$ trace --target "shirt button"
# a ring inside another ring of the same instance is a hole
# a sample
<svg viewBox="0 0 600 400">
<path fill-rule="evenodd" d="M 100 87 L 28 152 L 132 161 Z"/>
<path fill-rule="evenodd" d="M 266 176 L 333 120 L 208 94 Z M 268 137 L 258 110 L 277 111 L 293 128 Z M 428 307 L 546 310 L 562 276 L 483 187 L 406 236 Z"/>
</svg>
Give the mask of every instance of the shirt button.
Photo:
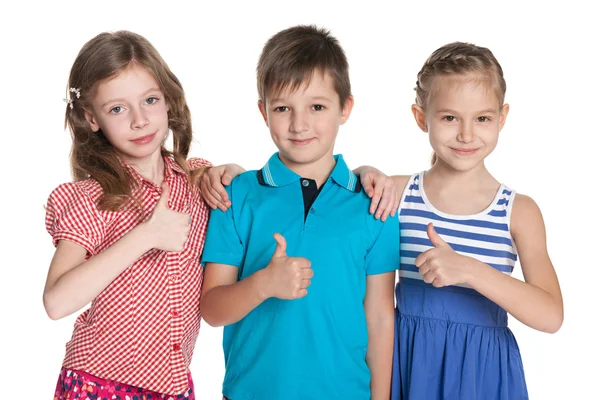
<svg viewBox="0 0 600 400">
<path fill-rule="evenodd" d="M 307 187 L 308 187 L 310 183 L 309 182 L 308 180 L 304 179 L 302 181 L 302 186 Z"/>
<path fill-rule="evenodd" d="M 314 207 L 311 207 L 310 209 L 310 213 L 313 213 L 314 215 L 315 211 Z"/>
<path fill-rule="evenodd" d="M 179 312 L 177 310 L 173 310 L 172 312 L 172 316 L 174 317 L 178 317 L 179 316 Z"/>
<path fill-rule="evenodd" d="M 177 282 L 179 278 L 179 276 L 177 274 L 173 274 L 169 276 L 169 280 L 172 282 Z"/>
<path fill-rule="evenodd" d="M 180 351 L 181 349 L 181 348 L 180 344 L 174 344 L 173 346 L 173 350 L 176 351 Z"/>
</svg>

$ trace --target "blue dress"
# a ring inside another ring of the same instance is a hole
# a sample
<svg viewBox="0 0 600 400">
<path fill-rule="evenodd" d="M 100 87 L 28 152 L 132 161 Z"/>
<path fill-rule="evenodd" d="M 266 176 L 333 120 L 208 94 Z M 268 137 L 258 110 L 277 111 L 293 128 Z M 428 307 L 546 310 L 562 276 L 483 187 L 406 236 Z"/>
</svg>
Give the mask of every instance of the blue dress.
<svg viewBox="0 0 600 400">
<path fill-rule="evenodd" d="M 507 324 L 506 311 L 471 288 L 455 286 L 436 288 L 424 282 L 414 263 L 417 255 L 433 247 L 426 233 L 427 223 L 432 222 L 439 235 L 458 253 L 475 258 L 507 274 L 512 273 L 517 257 L 510 231 L 510 212 L 515 193 L 501 184 L 496 197 L 487 209 L 475 215 L 449 215 L 436 210 L 427 199 L 422 187 L 424 172 L 411 177 L 400 206 L 401 254 L 400 279 L 396 288 L 397 305 L 392 388 L 392 399 L 415 400 L 459 399 L 508 400 L 528 399 L 523 367 L 518 345 Z"/>
</svg>

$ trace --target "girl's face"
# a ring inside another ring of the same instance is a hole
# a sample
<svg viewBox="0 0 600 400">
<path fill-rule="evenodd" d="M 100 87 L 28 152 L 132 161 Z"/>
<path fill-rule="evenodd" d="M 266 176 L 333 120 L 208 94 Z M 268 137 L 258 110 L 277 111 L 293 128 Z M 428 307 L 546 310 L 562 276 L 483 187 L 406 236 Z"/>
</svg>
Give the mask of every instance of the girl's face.
<svg viewBox="0 0 600 400">
<path fill-rule="evenodd" d="M 101 129 L 105 136 L 126 162 L 134 163 L 147 159 L 160 153 L 161 146 L 168 133 L 168 107 L 166 100 L 155 79 L 145 68 L 134 63 L 115 77 L 98 85 L 95 95 L 91 103 L 91 109 L 86 111 L 86 117 L 91 128 L 95 132 Z"/>
<path fill-rule="evenodd" d="M 430 144 L 440 160 L 455 170 L 464 171 L 469 170 L 481 165 L 483 161 L 495 148 L 498 140 L 499 133 L 503 127 L 509 110 L 509 106 L 500 104 L 499 98 L 490 81 L 482 77 L 473 75 L 457 77 L 436 77 L 432 83 L 432 91 L 426 111 L 417 105 L 413 106 L 413 112 L 418 124 L 422 130 L 429 133 Z"/>
</svg>

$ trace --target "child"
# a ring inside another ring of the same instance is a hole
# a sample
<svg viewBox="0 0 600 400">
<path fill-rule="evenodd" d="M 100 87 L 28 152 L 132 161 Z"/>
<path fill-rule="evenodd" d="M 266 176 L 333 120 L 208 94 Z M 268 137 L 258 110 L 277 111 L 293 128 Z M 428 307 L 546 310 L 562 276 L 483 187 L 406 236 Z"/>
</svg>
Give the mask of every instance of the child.
<svg viewBox="0 0 600 400">
<path fill-rule="evenodd" d="M 46 226 L 57 248 L 50 266 L 44 293 L 44 304 L 49 316 L 54 320 L 72 314 L 91 302 L 91 307 L 77 317 L 71 341 L 67 342 L 66 353 L 54 399 L 77 398 L 82 392 L 91 398 L 126 399 L 181 395 L 194 400 L 192 376 L 188 370 L 200 324 L 199 304 L 202 270 L 199 261 L 209 214 L 197 188 L 189 185 L 190 171 L 209 164 L 201 159 L 186 160 L 192 138 L 190 114 L 181 84 L 155 49 L 145 38 L 125 30 L 114 33 L 102 33 L 85 44 L 76 58 L 70 74 L 66 123 L 72 134 L 71 164 L 75 182 L 61 185 L 50 194 L 47 207 Z M 173 152 L 163 148 L 170 129 L 173 135 Z"/>
<path fill-rule="evenodd" d="M 226 366 L 223 394 L 232 400 L 255 399 L 389 399 L 393 348 L 393 286 L 399 262 L 399 231 L 396 218 L 390 218 L 384 223 L 367 214 L 369 199 L 341 155 L 333 156 L 333 148 L 339 126 L 348 120 L 353 105 L 346 57 L 338 42 L 327 31 L 310 26 L 297 26 L 277 33 L 266 43 L 258 64 L 259 108 L 278 150 L 261 170 L 245 172 L 235 178 L 226 189 L 231 205 L 225 212 L 219 209 L 212 211 L 203 259 L 206 267 L 201 307 L 204 319 L 212 326 L 225 326 L 223 342 Z"/>
<path fill-rule="evenodd" d="M 505 83 L 500 65 L 488 49 L 464 43 L 452 43 L 439 49 L 430 56 L 418 76 L 416 104 L 412 108 L 418 126 L 428 134 L 435 153 L 432 169 L 415 175 L 394 177 L 398 194 L 390 194 L 387 184 L 384 192 L 390 199 L 392 214 L 397 205 L 395 198 L 401 198 L 399 218 L 402 239 L 401 250 L 400 281 L 397 286 L 397 324 L 392 399 L 524 399 L 528 397 L 518 345 L 507 325 L 507 312 L 525 324 L 544 332 L 556 332 L 563 322 L 563 306 L 560 287 L 546 248 L 544 223 L 538 207 L 531 198 L 517 193 L 495 180 L 485 167 L 484 160 L 495 147 L 500 131 L 504 125 L 509 108 L 504 102 Z M 372 167 L 357 168 L 365 187 L 373 191 L 372 182 L 383 175 Z M 509 277 L 519 255 L 525 282 Z M 376 217 L 387 215 L 388 206 L 378 206 Z M 379 191 L 383 188 L 382 181 L 378 181 Z"/>
<path fill-rule="evenodd" d="M 507 325 L 507 312 L 528 326 L 546 332 L 556 332 L 563 322 L 563 306 L 560 287 L 546 248 L 545 229 L 541 213 L 534 201 L 498 182 L 486 169 L 484 161 L 496 146 L 499 134 L 505 123 L 509 108 L 504 102 L 506 86 L 500 64 L 488 49 L 465 43 L 452 43 L 438 49 L 427 60 L 418 75 L 416 102 L 412 109 L 417 125 L 428 134 L 434 153 L 432 169 L 411 176 L 397 177 L 398 189 L 404 188 L 399 215 L 402 242 L 401 247 L 400 281 L 397 286 L 397 325 L 392 399 L 528 399 L 522 362 L 516 340 Z M 526 282 L 510 277 L 518 255 Z"/>
</svg>

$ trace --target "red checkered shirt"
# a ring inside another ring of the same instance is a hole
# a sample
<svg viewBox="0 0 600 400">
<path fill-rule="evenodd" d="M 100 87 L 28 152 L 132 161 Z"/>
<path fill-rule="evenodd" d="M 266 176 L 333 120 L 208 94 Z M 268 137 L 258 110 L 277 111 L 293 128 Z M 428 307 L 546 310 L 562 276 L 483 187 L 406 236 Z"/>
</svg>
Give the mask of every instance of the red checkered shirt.
<svg viewBox="0 0 600 400">
<path fill-rule="evenodd" d="M 165 157 L 165 181 L 170 187 L 169 208 L 191 215 L 191 229 L 184 249 L 180 252 L 169 252 L 153 249 L 146 253 L 114 279 L 91 303 L 91 307 L 78 316 L 71 339 L 67 344 L 63 367 L 84 371 L 100 377 L 167 394 L 179 394 L 187 389 L 187 375 L 200 325 L 199 304 L 203 272 L 200 262 L 209 214 L 197 188 L 189 186 L 186 174 L 171 158 Z M 51 193 L 47 204 L 46 225 L 55 245 L 62 239 L 73 242 L 87 249 L 87 259 L 110 247 L 140 222 L 139 211 L 102 211 L 95 207 L 103 189 L 96 180 L 89 179 L 61 185 Z M 140 175 L 132 167 L 127 167 L 141 187 L 136 196 L 144 208 L 144 217 L 150 216 L 161 194 L 160 188 Z M 198 158 L 187 161 L 191 170 L 210 164 Z M 86 290 L 86 282 L 80 282 L 80 290 Z"/>
</svg>

